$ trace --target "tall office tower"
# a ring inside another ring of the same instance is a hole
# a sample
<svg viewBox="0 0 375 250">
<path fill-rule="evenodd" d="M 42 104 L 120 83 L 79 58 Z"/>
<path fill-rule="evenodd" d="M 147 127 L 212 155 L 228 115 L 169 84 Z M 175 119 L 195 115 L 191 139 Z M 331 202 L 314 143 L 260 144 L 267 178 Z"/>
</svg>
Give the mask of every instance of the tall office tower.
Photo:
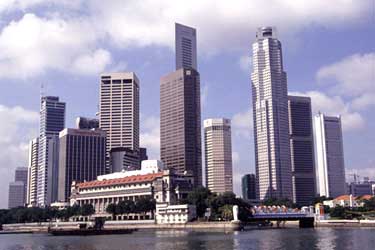
<svg viewBox="0 0 375 250">
<path fill-rule="evenodd" d="M 8 205 L 8 207 L 9 209 L 19 207 L 21 207 L 25 205 L 24 201 L 25 199 L 25 192 L 24 194 L 25 183 L 22 181 L 17 181 L 9 183 Z"/>
<path fill-rule="evenodd" d="M 194 175 L 194 181 L 196 186 L 202 185 L 201 140 L 200 98 L 200 88 L 199 73 L 193 69 L 186 69 L 182 68 L 161 78 L 160 89 L 160 140 L 161 150 L 160 148 L 161 159 L 165 165 L 167 167 L 181 173 L 187 171 Z"/>
<path fill-rule="evenodd" d="M 200 104 L 200 77 L 197 71 L 197 63 L 196 34 L 195 29 L 179 24 L 175 24 L 176 34 L 175 40 L 176 44 L 176 71 L 169 74 L 161 78 L 160 83 L 160 148 L 161 159 L 167 167 L 181 173 L 187 171 L 194 175 L 194 181 L 196 186 L 202 185 L 201 125 Z"/>
<path fill-rule="evenodd" d="M 107 166 L 109 172 L 113 172 L 110 161 L 110 151 L 114 148 L 126 148 L 138 152 L 139 150 L 139 80 L 134 72 L 128 72 L 124 73 L 110 73 L 101 75 L 100 100 L 100 128 L 106 132 L 107 136 Z"/>
<path fill-rule="evenodd" d="M 256 179 L 255 174 L 247 174 L 243 176 L 241 180 L 242 191 L 242 195 L 245 200 L 255 200 L 256 198 Z"/>
<path fill-rule="evenodd" d="M 86 181 L 96 180 L 97 176 L 105 174 L 106 141 L 106 135 L 105 131 L 99 129 L 95 130 L 79 129 L 71 129 L 67 128 L 59 133 L 60 146 L 59 157 L 58 193 L 58 201 L 66 201 L 69 199 L 71 192 L 71 186 L 73 181 L 81 182 Z"/>
<path fill-rule="evenodd" d="M 231 135 L 231 123 L 229 119 L 221 118 L 217 118 L 215 119 L 208 119 L 204 120 L 205 154 L 205 159 L 206 187 L 210 189 L 211 191 L 216 193 L 233 192 L 232 156 Z"/>
<path fill-rule="evenodd" d="M 24 183 L 23 198 L 24 196 L 23 204 L 26 204 L 27 200 L 27 195 L 28 177 L 28 168 L 26 167 L 17 167 L 15 171 L 15 182 L 22 182 Z"/>
<path fill-rule="evenodd" d="M 321 113 L 320 113 L 314 117 L 315 127 L 315 134 L 316 154 L 319 183 L 320 196 L 333 197 L 333 198 L 346 193 L 345 174 L 343 143 L 341 117 L 331 116 L 327 116 Z"/>
<path fill-rule="evenodd" d="M 289 139 L 288 105 L 287 90 L 287 81 L 286 74 L 283 69 L 282 52 L 281 43 L 276 37 L 274 28 L 268 27 L 258 28 L 256 36 L 256 40 L 253 45 L 253 71 L 251 76 L 252 84 L 252 93 L 254 125 L 255 158 L 256 164 L 257 189 L 258 198 L 262 200 L 270 198 L 285 198 L 292 199 L 292 182 Z"/>
<path fill-rule="evenodd" d="M 76 119 L 76 128 L 79 129 L 95 129 L 99 128 L 99 119 L 94 118 L 78 117 Z"/>
<path fill-rule="evenodd" d="M 175 39 L 176 61 L 176 70 L 183 68 L 189 69 L 190 68 L 197 70 L 197 50 L 196 29 L 183 25 L 176 23 L 175 26 Z"/>
<path fill-rule="evenodd" d="M 293 188 L 293 202 L 303 206 L 312 204 L 316 194 L 316 183 L 315 178 L 316 176 L 314 160 L 314 144 L 312 120 L 311 98 L 299 96 L 288 96 L 289 118 L 290 147 L 291 153 L 292 178 Z"/>
<path fill-rule="evenodd" d="M 38 158 L 39 142 L 39 138 L 35 138 L 29 142 L 29 156 L 28 175 L 27 196 L 27 201 L 26 203 L 30 206 L 36 206 L 37 204 L 37 183 L 38 177 L 37 179 L 38 173 Z"/>
<path fill-rule="evenodd" d="M 41 98 L 40 123 L 39 148 L 38 162 L 37 201 L 38 206 L 45 206 L 57 200 L 58 176 L 58 163 L 59 159 L 58 154 L 58 136 L 60 131 L 64 129 L 65 125 L 65 108 L 66 106 L 64 102 L 60 102 L 58 97 L 47 96 Z"/>
</svg>

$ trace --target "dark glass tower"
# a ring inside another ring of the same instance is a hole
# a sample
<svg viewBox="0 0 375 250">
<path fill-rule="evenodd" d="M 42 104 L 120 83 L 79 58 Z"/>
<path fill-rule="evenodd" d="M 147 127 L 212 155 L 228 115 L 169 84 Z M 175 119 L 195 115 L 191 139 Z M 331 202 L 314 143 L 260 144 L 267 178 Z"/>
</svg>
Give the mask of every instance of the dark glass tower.
<svg viewBox="0 0 375 250">
<path fill-rule="evenodd" d="M 316 195 L 316 184 L 314 158 L 314 148 L 312 120 L 311 100 L 309 97 L 295 96 L 288 96 L 289 120 L 291 158 L 293 193 L 293 202 L 294 202 L 300 205 L 311 205 Z"/>
</svg>

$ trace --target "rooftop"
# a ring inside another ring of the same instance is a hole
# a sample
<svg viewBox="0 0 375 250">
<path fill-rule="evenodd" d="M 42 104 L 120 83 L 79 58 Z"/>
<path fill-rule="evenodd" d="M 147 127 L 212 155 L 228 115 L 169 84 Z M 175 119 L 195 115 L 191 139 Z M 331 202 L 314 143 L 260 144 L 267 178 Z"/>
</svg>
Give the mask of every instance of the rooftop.
<svg viewBox="0 0 375 250">
<path fill-rule="evenodd" d="M 78 185 L 79 188 L 85 188 L 100 187 L 116 185 L 137 183 L 148 182 L 152 181 L 157 178 L 163 176 L 163 172 L 158 172 L 160 173 L 156 173 L 141 175 L 130 176 L 121 178 L 106 180 L 98 180 L 80 183 Z"/>
</svg>

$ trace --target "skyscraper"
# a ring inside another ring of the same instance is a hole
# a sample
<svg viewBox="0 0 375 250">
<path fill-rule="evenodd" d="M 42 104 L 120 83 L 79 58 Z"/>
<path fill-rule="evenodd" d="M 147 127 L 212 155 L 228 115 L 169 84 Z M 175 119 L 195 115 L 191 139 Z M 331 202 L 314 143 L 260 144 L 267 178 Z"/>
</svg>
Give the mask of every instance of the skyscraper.
<svg viewBox="0 0 375 250">
<path fill-rule="evenodd" d="M 312 121 L 311 98 L 299 96 L 288 96 L 289 116 L 289 124 L 291 159 L 292 172 L 293 190 L 293 202 L 303 206 L 312 204 L 313 201 L 316 195 L 316 189 L 314 157 L 314 145 Z"/>
<path fill-rule="evenodd" d="M 21 181 L 17 181 L 9 183 L 8 205 L 9 210 L 10 209 L 13 208 L 20 207 L 24 206 L 25 195 L 24 191 L 25 183 L 24 183 Z"/>
<path fill-rule="evenodd" d="M 247 174 L 243 176 L 241 180 L 242 192 L 243 199 L 248 200 L 255 200 L 256 198 L 256 179 L 255 174 Z"/>
<path fill-rule="evenodd" d="M 229 119 L 221 118 L 217 118 L 215 119 L 208 119 L 204 120 L 205 154 L 205 159 L 206 187 L 210 189 L 211 191 L 216 193 L 233 192 L 232 158 L 231 135 L 231 124 Z"/>
<path fill-rule="evenodd" d="M 176 23 L 175 26 L 175 47 L 176 53 L 176 70 L 183 68 L 189 69 L 190 68 L 197 70 L 197 60 L 196 29 L 183 25 Z"/>
<path fill-rule="evenodd" d="M 333 197 L 333 198 L 346 193 L 344 157 L 341 117 L 329 116 L 320 113 L 314 117 L 315 127 L 315 134 L 316 154 L 319 183 L 320 196 Z"/>
<path fill-rule="evenodd" d="M 200 77 L 197 68 L 196 58 L 197 58 L 195 29 L 178 24 L 176 24 L 176 71 L 169 74 L 161 78 L 160 83 L 160 148 L 161 159 L 167 167 L 175 170 L 179 172 L 189 171 L 194 177 L 195 185 L 202 185 L 201 127 L 200 94 Z"/>
<path fill-rule="evenodd" d="M 37 204 L 37 192 L 38 170 L 38 158 L 39 142 L 39 138 L 37 137 L 29 142 L 29 157 L 28 176 L 28 180 L 27 197 L 27 201 L 26 203 L 30 206 L 36 206 Z"/>
<path fill-rule="evenodd" d="M 38 206 L 45 206 L 57 200 L 58 176 L 58 135 L 60 131 L 64 129 L 65 125 L 65 108 L 66 106 L 64 102 L 60 102 L 58 97 L 50 96 L 41 97 L 40 124 L 39 147 L 38 163 L 37 200 Z"/>
<path fill-rule="evenodd" d="M 252 91 L 254 126 L 255 158 L 256 164 L 257 190 L 258 196 L 261 200 L 271 198 L 285 198 L 292 199 L 292 183 L 290 153 L 288 111 L 287 84 L 286 74 L 283 69 L 281 42 L 276 38 L 275 29 L 270 27 L 264 27 L 258 29 L 256 36 L 256 40 L 253 45 L 253 71 L 251 76 L 252 84 Z"/>
<path fill-rule="evenodd" d="M 193 69 L 186 69 L 182 68 L 166 76 L 161 78 L 160 89 L 160 151 L 161 159 L 166 167 L 173 169 L 181 173 L 188 171 L 194 175 L 195 185 L 202 185 L 201 141 L 200 98 L 200 90 L 199 73 Z"/>
<path fill-rule="evenodd" d="M 103 130 L 71 129 L 66 128 L 59 133 L 60 146 L 59 157 L 58 194 L 58 201 L 66 201 L 69 199 L 71 191 L 71 185 L 74 180 L 79 182 L 95 180 L 97 176 L 105 174 L 106 141 L 106 134 Z"/>
<path fill-rule="evenodd" d="M 100 96 L 100 128 L 106 132 L 107 136 L 107 145 L 108 169 L 111 173 L 113 170 L 110 163 L 110 151 L 115 148 L 127 148 L 134 151 L 139 152 L 139 81 L 134 72 L 126 72 L 124 73 L 107 73 L 101 75 Z"/>
<path fill-rule="evenodd" d="M 24 167 L 17 167 L 15 171 L 15 175 L 14 182 L 9 183 L 8 206 L 8 208 L 12 208 L 24 206 L 26 203 L 27 184 L 28 174 L 28 168 Z"/>
<path fill-rule="evenodd" d="M 15 171 L 15 182 L 22 182 L 24 183 L 23 198 L 24 196 L 23 204 L 26 204 L 27 200 L 27 195 L 28 177 L 28 168 L 26 167 L 17 167 Z"/>
</svg>

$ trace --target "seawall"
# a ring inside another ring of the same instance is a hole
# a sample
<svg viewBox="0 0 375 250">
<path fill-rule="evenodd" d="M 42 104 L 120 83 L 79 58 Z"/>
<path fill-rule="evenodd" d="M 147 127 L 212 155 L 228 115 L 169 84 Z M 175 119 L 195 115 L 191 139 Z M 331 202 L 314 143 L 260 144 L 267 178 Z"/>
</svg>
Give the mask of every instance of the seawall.
<svg viewBox="0 0 375 250">
<path fill-rule="evenodd" d="M 175 224 L 156 224 L 152 219 L 147 221 L 106 221 L 104 227 L 104 228 L 109 229 L 123 229 L 146 230 L 182 230 L 205 231 L 225 231 L 223 232 L 237 231 L 242 229 L 242 226 L 240 222 L 194 222 Z M 68 230 L 73 229 L 79 229 L 79 223 L 75 222 L 44 222 L 42 223 L 35 223 L 13 224 L 3 224 L 3 232 L 14 232 L 37 233 L 45 233 L 48 231 L 48 227 L 54 228 L 55 227 Z"/>
</svg>

